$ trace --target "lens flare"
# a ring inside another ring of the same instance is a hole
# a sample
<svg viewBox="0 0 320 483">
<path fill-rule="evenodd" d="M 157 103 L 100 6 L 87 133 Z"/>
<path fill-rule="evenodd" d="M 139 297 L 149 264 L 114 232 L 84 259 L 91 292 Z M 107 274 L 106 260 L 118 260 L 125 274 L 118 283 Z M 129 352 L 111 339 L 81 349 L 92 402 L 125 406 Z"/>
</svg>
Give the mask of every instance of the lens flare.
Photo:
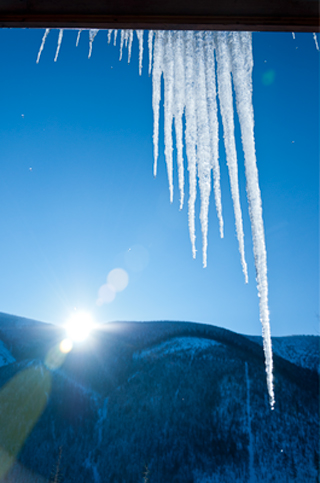
<svg viewBox="0 0 320 483">
<path fill-rule="evenodd" d="M 124 290 L 127 286 L 129 281 L 129 277 L 127 273 L 124 269 L 120 268 L 116 268 L 116 269 L 111 270 L 107 278 L 107 283 L 113 287 L 116 292 L 120 292 Z"/>
<path fill-rule="evenodd" d="M 59 346 L 61 352 L 65 354 L 69 353 L 72 349 L 73 347 L 73 343 L 71 339 L 67 338 L 63 340 L 62 340 Z"/>
<path fill-rule="evenodd" d="M 93 327 L 93 321 L 91 315 L 85 312 L 76 312 L 71 316 L 67 322 L 66 326 L 66 330 L 68 338 L 72 341 L 80 342 L 85 340 L 89 335 Z"/>
</svg>

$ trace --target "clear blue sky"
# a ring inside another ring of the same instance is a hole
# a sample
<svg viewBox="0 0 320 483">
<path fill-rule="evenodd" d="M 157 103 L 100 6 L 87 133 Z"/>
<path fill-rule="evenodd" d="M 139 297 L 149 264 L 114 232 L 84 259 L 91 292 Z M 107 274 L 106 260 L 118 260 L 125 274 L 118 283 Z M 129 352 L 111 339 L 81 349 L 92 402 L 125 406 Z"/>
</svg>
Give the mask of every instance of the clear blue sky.
<svg viewBox="0 0 320 483">
<path fill-rule="evenodd" d="M 51 30 L 39 64 L 35 62 L 44 30 L 2 30 L 0 34 L 0 50 L 2 73 L 0 80 L 0 311 L 49 322 L 62 323 L 74 307 L 92 311 L 98 320 L 184 320 L 210 323 L 243 333 L 261 334 L 250 227 L 247 208 L 241 144 L 238 136 L 241 193 L 245 227 L 246 253 L 249 269 L 249 284 L 245 286 L 237 245 L 227 170 L 222 142 L 220 152 L 225 238 L 221 241 L 213 203 L 210 210 L 208 268 L 202 269 L 200 228 L 197 224 L 198 259 L 193 260 L 188 232 L 186 205 L 180 213 L 176 177 L 174 203 L 170 206 L 168 186 L 163 155 L 163 134 L 161 130 L 158 178 L 153 178 L 151 79 L 147 73 L 147 46 L 145 41 L 143 77 L 138 76 L 138 49 L 135 37 L 131 64 L 127 65 L 127 50 L 119 63 L 119 48 L 107 44 L 105 32 L 100 31 L 94 42 L 92 58 L 88 60 L 88 33 L 83 31 L 79 46 L 75 48 L 76 32 L 65 32 L 58 62 L 53 62 L 59 32 Z M 319 334 L 319 56 L 311 34 L 297 34 L 295 40 L 288 34 L 253 34 L 255 64 L 253 77 L 256 144 L 262 194 L 268 256 L 271 325 L 272 335 Z M 111 303 L 97 306 L 98 291 L 113 268 L 124 268 L 129 276 L 129 284 Z"/>
</svg>

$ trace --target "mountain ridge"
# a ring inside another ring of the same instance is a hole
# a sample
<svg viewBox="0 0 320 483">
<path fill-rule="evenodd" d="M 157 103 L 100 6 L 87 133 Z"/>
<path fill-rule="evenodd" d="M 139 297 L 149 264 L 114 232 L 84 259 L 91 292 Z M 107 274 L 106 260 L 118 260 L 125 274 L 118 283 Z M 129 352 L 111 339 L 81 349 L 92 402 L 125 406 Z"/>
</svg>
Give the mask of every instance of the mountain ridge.
<svg viewBox="0 0 320 483">
<path fill-rule="evenodd" d="M 48 355 L 64 336 L 64 329 L 0 313 L 0 339 L 16 360 L 0 367 L 0 402 L 5 408 L 6 419 L 0 415 L 0 446 L 17 453 L 20 466 L 33 475 L 33 483 L 47 481 L 62 446 L 61 475 L 66 483 L 130 483 L 142 481 L 147 466 L 150 483 L 193 483 L 264 482 L 314 482 L 318 479 L 319 378 L 316 372 L 275 354 L 274 374 L 276 402 L 275 411 L 270 411 L 265 378 L 264 357 L 261 345 L 247 336 L 214 326 L 184 322 L 119 322 L 106 324 L 92 335 L 86 344 L 77 346 L 57 368 L 48 363 Z M 31 388 L 20 386 L 21 401 L 14 390 L 3 400 L 1 395 L 16 382 L 27 379 L 33 387 L 41 408 L 33 427 L 20 448 L 13 441 L 10 449 L 6 437 L 3 429 L 9 420 L 23 426 L 17 415 L 24 412 L 24 401 Z M 20 480 L 10 480 L 11 469 L 3 483 Z"/>
</svg>

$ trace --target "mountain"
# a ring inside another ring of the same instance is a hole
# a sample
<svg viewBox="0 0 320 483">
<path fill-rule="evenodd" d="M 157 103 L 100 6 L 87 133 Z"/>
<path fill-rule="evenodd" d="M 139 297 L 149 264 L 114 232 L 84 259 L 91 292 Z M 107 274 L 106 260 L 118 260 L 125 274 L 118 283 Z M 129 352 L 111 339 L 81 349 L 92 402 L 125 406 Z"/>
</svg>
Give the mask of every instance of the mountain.
<svg viewBox="0 0 320 483">
<path fill-rule="evenodd" d="M 320 372 L 319 357 L 320 350 L 319 341 L 319 336 L 307 335 L 298 336 L 276 337 L 272 339 L 273 352 L 285 359 L 299 366 L 309 369 L 313 371 Z M 248 338 L 262 345 L 262 337 L 256 336 L 248 336 Z"/>
<path fill-rule="evenodd" d="M 319 373 L 319 337 L 299 336 L 273 339 L 274 354 L 275 410 L 269 408 L 263 354 L 260 338 L 247 337 L 215 326 L 184 322 L 122 322 L 104 324 L 94 332 L 86 343 L 78 344 L 68 355 L 62 355 L 58 348 L 64 334 L 62 328 L 0 313 L 0 470 L 2 483 L 44 483 L 53 480 L 58 473 L 63 483 L 230 483 L 255 482 L 268 483 L 319 482 Z"/>
</svg>

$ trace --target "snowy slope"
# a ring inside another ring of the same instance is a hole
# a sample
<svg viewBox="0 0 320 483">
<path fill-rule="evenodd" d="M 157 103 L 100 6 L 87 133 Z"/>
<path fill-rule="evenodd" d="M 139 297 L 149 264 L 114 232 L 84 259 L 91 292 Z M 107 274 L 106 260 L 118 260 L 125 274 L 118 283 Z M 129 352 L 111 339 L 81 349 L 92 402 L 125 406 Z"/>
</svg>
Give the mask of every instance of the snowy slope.
<svg viewBox="0 0 320 483">
<path fill-rule="evenodd" d="M 305 335 L 296 335 L 298 336 L 274 337 L 272 339 L 272 344 L 274 353 L 298 366 L 315 371 L 320 372 L 320 340 L 319 336 Z M 249 339 L 262 345 L 262 338 L 258 336 L 248 336 Z"/>
<path fill-rule="evenodd" d="M 143 350 L 139 353 L 139 357 L 143 357 L 149 356 L 153 354 L 165 356 L 171 354 L 182 355 L 183 357 L 187 354 L 193 357 L 196 354 L 200 354 L 214 346 L 220 346 L 221 344 L 217 341 L 194 337 L 177 337 L 159 344 L 155 348 Z M 138 357 L 136 353 L 134 357 Z"/>
</svg>

